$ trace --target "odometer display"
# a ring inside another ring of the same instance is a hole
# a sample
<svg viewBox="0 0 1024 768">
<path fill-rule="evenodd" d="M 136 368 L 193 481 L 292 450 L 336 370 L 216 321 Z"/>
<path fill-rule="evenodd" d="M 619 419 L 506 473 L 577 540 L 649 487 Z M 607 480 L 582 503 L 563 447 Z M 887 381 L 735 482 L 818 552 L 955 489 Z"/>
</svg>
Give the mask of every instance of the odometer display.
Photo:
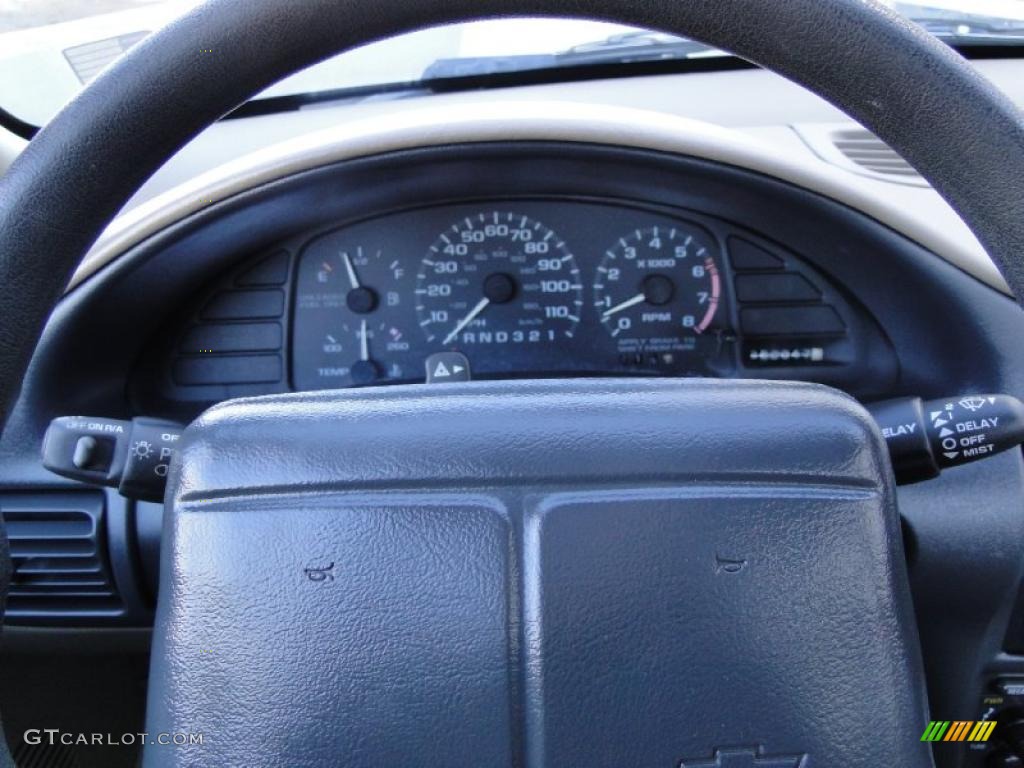
<svg viewBox="0 0 1024 768">
<path fill-rule="evenodd" d="M 553 230 L 526 216 L 508 211 L 489 211 L 465 217 L 448 228 L 433 243 L 421 263 L 416 286 L 416 307 L 420 324 L 429 343 L 452 349 L 470 350 L 505 345 L 540 346 L 573 337 L 583 306 L 583 284 L 576 261 L 566 244 Z"/>
<path fill-rule="evenodd" d="M 680 224 L 676 226 L 657 226 L 634 230 L 618 239 L 605 253 L 598 267 L 594 285 L 595 306 L 601 322 L 623 353 L 667 354 L 693 349 L 695 337 L 705 332 L 715 319 L 721 297 L 721 279 L 713 253 L 714 246 L 709 236 L 697 228 Z"/>
</svg>

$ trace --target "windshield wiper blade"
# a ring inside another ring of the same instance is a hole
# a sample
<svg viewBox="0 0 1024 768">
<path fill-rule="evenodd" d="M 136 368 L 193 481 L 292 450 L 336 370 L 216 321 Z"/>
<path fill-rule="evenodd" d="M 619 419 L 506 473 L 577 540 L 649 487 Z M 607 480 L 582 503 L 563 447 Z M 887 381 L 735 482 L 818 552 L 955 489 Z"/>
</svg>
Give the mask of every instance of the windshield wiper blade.
<svg viewBox="0 0 1024 768">
<path fill-rule="evenodd" d="M 276 114 L 319 106 L 371 100 L 401 99 L 430 94 L 440 94 L 525 86 L 558 84 L 593 80 L 752 69 L 757 67 L 745 60 L 730 56 L 702 57 L 591 63 L 568 66 L 563 65 L 505 69 L 493 65 L 487 56 L 480 64 L 480 73 L 472 74 L 472 65 L 452 76 L 432 75 L 419 80 L 346 87 L 294 94 L 260 97 L 247 102 L 220 118 L 226 120 Z M 439 67 L 436 72 L 445 71 Z"/>
<path fill-rule="evenodd" d="M 694 40 L 656 32 L 638 30 L 614 35 L 600 41 L 575 46 L 564 52 L 556 55 L 557 60 L 568 65 L 579 63 L 622 62 L 690 58 L 696 56 L 729 56 L 720 50 Z"/>
<path fill-rule="evenodd" d="M 904 14 L 912 21 L 920 25 L 927 31 L 950 45 L 992 45 L 1005 44 L 1010 45 L 1024 42 L 1024 20 L 1012 19 L 984 14 L 965 13 L 953 14 L 946 10 L 913 4 L 897 4 L 894 9 Z"/>
<path fill-rule="evenodd" d="M 436 60 L 422 74 L 422 82 L 538 70 L 556 69 L 562 67 L 585 67 L 612 64 L 676 60 L 707 56 L 726 57 L 730 55 L 693 40 L 653 32 L 635 31 L 615 35 L 595 42 L 579 45 L 562 52 L 547 54 L 444 58 Z"/>
<path fill-rule="evenodd" d="M 431 63 L 424 71 L 421 77 L 421 82 L 459 78 L 487 76 L 496 74 L 511 73 L 540 69 L 545 69 L 557 66 L 557 54 L 525 54 L 521 55 L 469 57 L 440 58 Z"/>
<path fill-rule="evenodd" d="M 983 45 L 1013 45 L 1024 42 L 1024 25 L 992 27 L 962 20 L 922 18 L 911 20 L 922 26 L 931 34 L 948 44 L 956 46 Z"/>
<path fill-rule="evenodd" d="M 432 76 L 419 80 L 346 87 L 288 95 L 260 97 L 246 102 L 220 119 L 225 120 L 276 114 L 327 105 L 375 100 L 401 99 L 431 94 L 440 94 L 525 86 L 559 84 L 594 80 L 754 69 L 755 65 L 745 60 L 730 56 L 696 56 L 684 58 L 587 63 L 571 66 L 556 65 L 527 68 L 502 69 L 482 64 L 480 74 L 463 73 L 455 76 Z"/>
<path fill-rule="evenodd" d="M 243 104 L 222 119 L 230 119 L 282 113 L 311 107 L 373 99 L 401 99 L 422 95 L 642 76 L 725 71 L 755 68 L 750 62 L 692 40 L 651 32 L 638 31 L 621 34 L 556 53 L 473 57 L 440 58 L 428 66 L 419 80 L 342 87 L 306 93 L 258 98 Z M 936 33 L 945 42 L 971 58 L 981 56 L 1002 58 L 1013 50 L 1011 32 L 1017 30 L 1004 22 L 998 38 L 970 37 Z M 918 23 L 950 23 L 947 10 L 942 20 L 924 13 L 922 6 L 913 6 Z M 978 30 L 978 17 L 971 16 L 972 29 Z M 1024 43 L 1024 28 L 1019 31 Z"/>
</svg>

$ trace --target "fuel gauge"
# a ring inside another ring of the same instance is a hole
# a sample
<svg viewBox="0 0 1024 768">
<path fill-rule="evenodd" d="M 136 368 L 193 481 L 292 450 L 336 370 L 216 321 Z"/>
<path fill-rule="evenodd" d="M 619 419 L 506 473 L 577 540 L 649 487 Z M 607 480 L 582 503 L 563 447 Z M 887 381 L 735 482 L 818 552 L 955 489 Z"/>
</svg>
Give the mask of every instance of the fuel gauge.
<svg viewBox="0 0 1024 768">
<path fill-rule="evenodd" d="M 301 257 L 298 270 L 293 335 L 293 382 L 296 389 L 303 390 L 350 387 L 414 379 L 421 373 L 410 357 L 410 336 L 405 329 L 404 268 L 398 259 L 389 258 L 380 250 L 342 243 L 333 238 L 325 238 L 311 245 Z"/>
</svg>

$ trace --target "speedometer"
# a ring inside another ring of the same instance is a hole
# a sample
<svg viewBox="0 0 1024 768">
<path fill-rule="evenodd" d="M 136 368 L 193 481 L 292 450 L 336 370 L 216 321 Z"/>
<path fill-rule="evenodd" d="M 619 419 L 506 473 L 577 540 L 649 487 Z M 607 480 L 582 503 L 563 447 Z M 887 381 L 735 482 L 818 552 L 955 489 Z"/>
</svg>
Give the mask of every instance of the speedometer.
<svg viewBox="0 0 1024 768">
<path fill-rule="evenodd" d="M 482 346 L 542 344 L 573 337 L 583 304 L 583 285 L 575 259 L 564 241 L 551 229 L 521 214 L 492 211 L 468 216 L 451 226 L 431 245 L 417 275 L 416 304 L 420 324 L 429 342 L 437 342 L 446 347 L 469 348 Z"/>
</svg>

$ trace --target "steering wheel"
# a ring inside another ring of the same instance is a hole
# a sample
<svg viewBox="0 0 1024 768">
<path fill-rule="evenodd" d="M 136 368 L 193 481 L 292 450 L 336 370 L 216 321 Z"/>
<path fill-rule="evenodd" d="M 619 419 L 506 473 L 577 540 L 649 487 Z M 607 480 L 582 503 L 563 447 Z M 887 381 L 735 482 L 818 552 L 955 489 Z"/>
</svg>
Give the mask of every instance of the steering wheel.
<svg viewBox="0 0 1024 768">
<path fill-rule="evenodd" d="M 145 765 L 439 765 L 928 766 L 932 756 L 919 737 L 927 712 L 891 477 L 880 436 L 857 403 L 822 386 L 768 383 L 583 381 L 499 383 L 285 396 L 225 403 L 189 427 L 170 481 L 149 701 L 149 732 L 201 733 L 203 744 L 147 746 Z M 0 319 L 0 403 L 8 413 L 44 323 L 87 248 L 142 182 L 198 131 L 281 77 L 356 45 L 430 25 L 510 14 L 581 15 L 688 36 L 735 53 L 798 82 L 839 106 L 904 155 L 969 222 L 1018 297 L 1024 296 L 1024 120 L 1016 108 L 949 48 L 873 0 L 417 0 L 211 0 L 145 40 L 91 84 L 39 133 L 0 181 L 0 279 L 7 301 Z"/>
</svg>

